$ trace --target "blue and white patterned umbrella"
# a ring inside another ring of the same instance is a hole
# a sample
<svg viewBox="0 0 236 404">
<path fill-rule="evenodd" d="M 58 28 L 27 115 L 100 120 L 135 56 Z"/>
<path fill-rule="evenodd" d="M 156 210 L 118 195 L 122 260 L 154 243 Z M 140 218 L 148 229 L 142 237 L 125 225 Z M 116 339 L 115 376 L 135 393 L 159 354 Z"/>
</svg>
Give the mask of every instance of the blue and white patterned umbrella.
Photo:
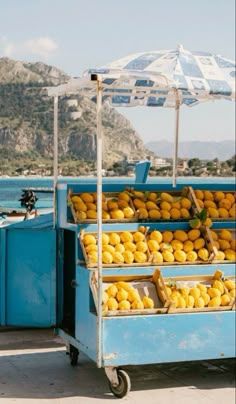
<svg viewBox="0 0 236 404">
<path fill-rule="evenodd" d="M 180 105 L 194 106 L 201 102 L 220 99 L 235 100 L 235 62 L 217 55 L 201 51 L 190 52 L 181 45 L 177 49 L 133 54 L 113 62 L 98 69 L 91 69 L 84 72 L 83 77 L 71 80 L 65 84 L 48 90 L 49 95 L 58 96 L 77 92 L 97 101 L 99 113 L 101 108 L 101 103 L 107 101 L 113 106 L 135 106 L 140 105 L 154 107 L 171 107 L 176 109 L 175 142 L 173 161 L 173 185 L 176 186 L 179 122 L 179 109 Z M 98 126 L 101 130 L 101 118 Z"/>
<path fill-rule="evenodd" d="M 180 45 L 178 49 L 172 50 L 148 52 L 130 55 L 109 64 L 100 69 L 90 69 L 84 73 L 84 78 L 89 78 L 91 74 L 102 75 L 103 96 L 103 100 L 107 100 L 114 106 L 130 106 L 143 105 L 148 106 L 175 107 L 177 97 L 180 104 L 191 106 L 203 101 L 218 99 L 226 99 L 231 100 L 235 99 L 235 62 L 224 58 L 218 55 L 198 51 L 192 52 L 186 50 Z M 94 91 L 94 85 L 90 82 L 83 90 L 92 95 Z"/>
</svg>

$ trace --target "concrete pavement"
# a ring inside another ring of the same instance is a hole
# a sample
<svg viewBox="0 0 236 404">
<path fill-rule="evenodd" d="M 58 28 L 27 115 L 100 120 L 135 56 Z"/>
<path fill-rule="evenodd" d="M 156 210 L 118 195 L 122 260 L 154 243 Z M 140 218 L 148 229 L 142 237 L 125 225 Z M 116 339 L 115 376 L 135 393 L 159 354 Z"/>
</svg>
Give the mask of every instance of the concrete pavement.
<svg viewBox="0 0 236 404">
<path fill-rule="evenodd" d="M 79 404 L 112 403 L 117 400 L 109 391 L 108 382 L 103 369 L 97 369 L 94 363 L 81 353 L 77 367 L 71 366 L 62 341 L 54 335 L 52 330 L 18 330 L 4 331 L 0 330 L 0 404 L 35 404 L 53 403 L 58 404 L 75 403 Z M 211 403 L 218 404 L 235 404 L 235 359 L 223 359 L 212 361 L 188 362 L 173 364 L 134 366 L 129 366 L 125 368 L 131 379 L 131 393 L 120 401 L 129 404 L 207 404 Z"/>
</svg>

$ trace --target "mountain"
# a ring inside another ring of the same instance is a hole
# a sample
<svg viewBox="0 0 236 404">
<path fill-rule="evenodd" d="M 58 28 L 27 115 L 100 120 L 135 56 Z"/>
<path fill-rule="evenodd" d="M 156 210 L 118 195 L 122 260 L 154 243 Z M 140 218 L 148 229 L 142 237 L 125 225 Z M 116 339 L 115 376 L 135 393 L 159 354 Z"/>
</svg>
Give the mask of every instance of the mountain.
<svg viewBox="0 0 236 404">
<path fill-rule="evenodd" d="M 48 97 L 45 87 L 61 84 L 70 78 L 67 74 L 57 68 L 40 62 L 32 63 L 17 61 L 7 58 L 0 58 L 0 159 L 7 154 L 13 159 L 20 155 L 35 156 L 46 158 L 51 158 L 53 154 L 53 99 Z M 65 161 L 67 158 L 89 160 L 96 160 L 96 104 L 86 97 L 76 95 L 59 99 L 59 157 Z M 128 120 L 114 109 L 106 105 L 103 109 L 103 132 L 104 136 L 103 149 L 103 159 L 107 162 L 113 163 L 114 161 L 121 160 L 126 156 L 142 159 L 151 154 L 145 147 L 139 135 L 133 128 Z"/>
<path fill-rule="evenodd" d="M 220 142 L 212 141 L 191 141 L 179 142 L 179 149 L 178 154 L 180 158 L 185 158 L 189 159 L 194 158 L 198 158 L 202 160 L 212 160 L 218 158 L 220 161 L 224 161 L 232 157 L 235 153 L 235 142 L 232 140 L 225 140 Z M 163 140 L 159 141 L 152 141 L 145 144 L 146 148 L 151 150 L 160 157 L 167 158 L 173 158 L 173 150 L 174 146 L 173 143 Z"/>
</svg>

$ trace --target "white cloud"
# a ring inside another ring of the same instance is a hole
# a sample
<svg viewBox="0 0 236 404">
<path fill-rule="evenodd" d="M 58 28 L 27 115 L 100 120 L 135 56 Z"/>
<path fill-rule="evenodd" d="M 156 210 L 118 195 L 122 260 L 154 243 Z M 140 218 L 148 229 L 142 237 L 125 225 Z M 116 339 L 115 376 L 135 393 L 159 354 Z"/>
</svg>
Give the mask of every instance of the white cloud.
<svg viewBox="0 0 236 404">
<path fill-rule="evenodd" d="M 30 57 L 30 55 L 34 55 L 44 59 L 47 59 L 54 54 L 54 53 L 58 48 L 58 44 L 52 39 L 48 37 L 41 37 L 37 38 L 29 39 L 25 41 L 18 41 L 16 42 L 10 41 L 7 37 L 3 36 L 0 39 L 0 57 L 2 53 L 2 55 L 7 57 L 26 58 Z"/>
<path fill-rule="evenodd" d="M 57 44 L 54 40 L 48 37 L 39 37 L 41 38 L 37 38 L 29 40 L 23 43 L 23 47 L 30 53 L 38 55 L 44 58 L 48 57 L 58 49 L 58 45 Z"/>
</svg>

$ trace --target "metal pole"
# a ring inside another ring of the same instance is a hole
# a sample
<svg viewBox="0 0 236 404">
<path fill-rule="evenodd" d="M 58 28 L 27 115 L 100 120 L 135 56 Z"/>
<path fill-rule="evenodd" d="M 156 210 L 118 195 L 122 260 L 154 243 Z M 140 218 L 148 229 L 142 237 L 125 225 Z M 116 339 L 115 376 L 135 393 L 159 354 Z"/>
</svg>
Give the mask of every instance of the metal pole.
<svg viewBox="0 0 236 404">
<path fill-rule="evenodd" d="M 56 200 L 57 196 L 56 189 L 57 185 L 58 169 L 58 96 L 54 96 L 54 157 L 53 168 L 54 178 L 54 182 L 53 186 L 54 192 L 53 215 L 53 225 L 54 229 L 56 227 L 57 209 L 57 205 Z"/>
<path fill-rule="evenodd" d="M 176 92 L 176 97 L 175 116 L 175 137 L 174 148 L 173 167 L 173 176 L 172 183 L 173 187 L 176 187 L 176 178 L 177 172 L 178 154 L 178 146 L 179 128 L 179 115 L 180 103 L 178 97 L 178 92 Z"/>
<path fill-rule="evenodd" d="M 97 279 L 98 285 L 98 302 L 97 325 L 97 342 L 96 340 L 97 348 L 97 366 L 100 368 L 102 365 L 102 85 L 101 81 L 97 77 L 97 224 L 98 246 L 98 275 Z"/>
</svg>

